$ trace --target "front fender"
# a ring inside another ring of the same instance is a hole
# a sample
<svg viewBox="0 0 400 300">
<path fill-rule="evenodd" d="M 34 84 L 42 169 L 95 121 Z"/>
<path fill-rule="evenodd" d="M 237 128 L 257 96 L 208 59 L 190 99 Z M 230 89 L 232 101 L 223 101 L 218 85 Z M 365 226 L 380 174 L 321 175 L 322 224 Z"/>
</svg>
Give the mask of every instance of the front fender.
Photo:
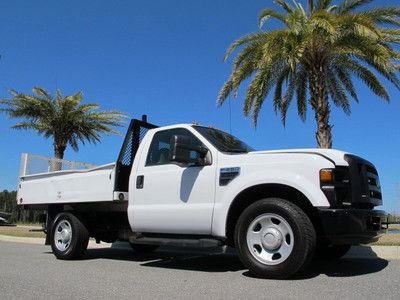
<svg viewBox="0 0 400 300">
<path fill-rule="evenodd" d="M 212 227 L 212 235 L 223 237 L 226 235 L 226 223 L 230 207 L 236 197 L 243 191 L 253 186 L 265 184 L 277 184 L 289 186 L 301 192 L 310 202 L 313 206 L 324 207 L 329 207 L 329 203 L 326 197 L 320 188 L 320 185 L 316 176 L 308 177 L 295 172 L 288 171 L 284 170 L 273 169 L 266 171 L 260 170 L 247 175 L 243 174 L 231 182 L 226 186 L 218 186 L 216 194 Z"/>
</svg>

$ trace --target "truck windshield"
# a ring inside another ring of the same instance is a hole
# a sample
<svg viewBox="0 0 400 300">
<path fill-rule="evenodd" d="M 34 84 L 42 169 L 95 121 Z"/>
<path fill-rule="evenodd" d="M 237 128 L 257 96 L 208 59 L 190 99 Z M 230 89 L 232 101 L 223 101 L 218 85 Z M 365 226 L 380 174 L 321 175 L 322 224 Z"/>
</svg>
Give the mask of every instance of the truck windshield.
<svg viewBox="0 0 400 300">
<path fill-rule="evenodd" d="M 212 144 L 219 150 L 223 152 L 234 153 L 246 153 L 255 150 L 235 137 L 229 134 L 214 128 L 199 126 L 192 126 Z"/>
</svg>

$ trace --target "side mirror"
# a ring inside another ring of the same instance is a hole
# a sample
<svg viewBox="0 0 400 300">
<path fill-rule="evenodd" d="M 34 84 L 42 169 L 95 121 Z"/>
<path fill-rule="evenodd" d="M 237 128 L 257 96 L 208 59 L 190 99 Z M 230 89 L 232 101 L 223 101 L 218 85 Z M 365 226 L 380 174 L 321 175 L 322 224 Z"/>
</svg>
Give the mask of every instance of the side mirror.
<svg viewBox="0 0 400 300">
<path fill-rule="evenodd" d="M 190 138 L 186 136 L 182 135 L 173 135 L 171 139 L 170 161 L 181 163 L 198 163 L 194 159 L 190 157 L 190 152 L 195 151 L 200 154 L 200 159 L 204 159 L 208 152 L 206 148 L 199 146 L 192 146 Z"/>
</svg>

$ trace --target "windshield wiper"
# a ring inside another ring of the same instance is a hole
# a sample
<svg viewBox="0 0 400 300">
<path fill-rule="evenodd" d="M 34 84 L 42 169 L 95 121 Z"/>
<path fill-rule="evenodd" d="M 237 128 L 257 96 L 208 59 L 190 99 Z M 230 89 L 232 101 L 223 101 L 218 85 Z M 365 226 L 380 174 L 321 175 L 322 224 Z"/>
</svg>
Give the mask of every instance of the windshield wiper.
<svg viewBox="0 0 400 300">
<path fill-rule="evenodd" d="M 227 149 L 226 152 L 241 153 L 247 153 L 248 151 L 244 149 Z"/>
</svg>

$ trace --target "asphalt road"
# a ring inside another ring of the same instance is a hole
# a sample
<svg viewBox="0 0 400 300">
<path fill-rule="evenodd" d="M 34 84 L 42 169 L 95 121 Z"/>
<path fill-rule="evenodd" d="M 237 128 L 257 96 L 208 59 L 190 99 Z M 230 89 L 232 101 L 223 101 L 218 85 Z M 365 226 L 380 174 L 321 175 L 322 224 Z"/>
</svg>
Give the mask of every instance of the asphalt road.
<svg viewBox="0 0 400 300">
<path fill-rule="evenodd" d="M 335 263 L 314 262 L 307 272 L 300 277 L 290 280 L 267 280 L 252 278 L 243 267 L 237 257 L 231 254 L 212 254 L 191 250 L 174 251 L 162 249 L 150 255 L 137 255 L 129 249 L 90 249 L 83 261 L 59 261 L 52 254 L 48 246 L 0 242 L 0 299 L 7 299 L 128 299 L 292 299 L 400 299 L 400 260 L 387 261 L 382 259 L 343 259 Z"/>
</svg>

